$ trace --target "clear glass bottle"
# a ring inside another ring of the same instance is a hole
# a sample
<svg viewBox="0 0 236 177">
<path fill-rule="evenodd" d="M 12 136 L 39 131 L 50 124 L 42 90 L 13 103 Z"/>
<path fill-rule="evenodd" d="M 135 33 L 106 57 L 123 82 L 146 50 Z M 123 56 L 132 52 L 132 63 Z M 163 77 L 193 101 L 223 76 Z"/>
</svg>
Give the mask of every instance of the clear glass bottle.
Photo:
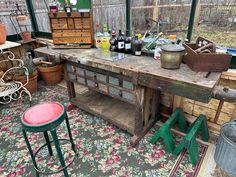
<svg viewBox="0 0 236 177">
<path fill-rule="evenodd" d="M 102 40 L 103 35 L 100 30 L 100 25 L 98 24 L 96 24 L 96 28 L 95 39 L 95 47 L 97 48 L 101 48 Z"/>
<path fill-rule="evenodd" d="M 118 43 L 116 36 L 116 35 L 115 31 L 112 31 L 112 36 L 110 40 L 110 51 L 117 51 Z"/>
</svg>

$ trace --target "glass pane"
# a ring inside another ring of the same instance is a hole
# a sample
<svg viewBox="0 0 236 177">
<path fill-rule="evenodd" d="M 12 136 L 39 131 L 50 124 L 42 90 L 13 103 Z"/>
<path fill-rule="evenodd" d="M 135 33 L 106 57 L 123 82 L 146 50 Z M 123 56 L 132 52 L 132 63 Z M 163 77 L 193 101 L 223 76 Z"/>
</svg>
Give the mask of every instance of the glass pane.
<svg viewBox="0 0 236 177">
<path fill-rule="evenodd" d="M 214 42 L 218 45 L 224 46 L 227 47 L 236 47 L 236 0 L 217 0 L 219 1 L 211 0 L 201 0 L 198 10 L 196 14 L 197 14 L 195 21 L 195 26 L 193 34 L 193 41 L 194 39 L 195 41 L 198 36 L 202 36 L 213 41 Z"/>
<path fill-rule="evenodd" d="M 0 0 L 0 20 L 6 25 L 7 35 L 10 35 L 19 34 L 22 32 L 27 31 L 31 31 L 32 29 L 30 19 L 28 22 L 27 26 L 22 26 L 20 27 L 16 21 L 15 15 L 16 17 L 17 13 L 19 16 L 21 13 L 21 12 L 26 15 L 28 15 L 27 7 L 26 4 L 25 0 Z M 16 5 L 17 3 L 19 6 L 19 10 L 17 10 Z M 10 14 L 14 15 L 15 16 L 10 16 Z"/>
<path fill-rule="evenodd" d="M 32 0 L 34 11 L 36 18 L 36 19 L 38 26 L 40 32 L 49 32 L 49 33 L 51 32 L 50 27 L 49 21 L 48 14 L 49 11 L 47 6 L 49 3 L 49 0 Z M 47 5 L 46 4 L 47 2 Z"/>
</svg>

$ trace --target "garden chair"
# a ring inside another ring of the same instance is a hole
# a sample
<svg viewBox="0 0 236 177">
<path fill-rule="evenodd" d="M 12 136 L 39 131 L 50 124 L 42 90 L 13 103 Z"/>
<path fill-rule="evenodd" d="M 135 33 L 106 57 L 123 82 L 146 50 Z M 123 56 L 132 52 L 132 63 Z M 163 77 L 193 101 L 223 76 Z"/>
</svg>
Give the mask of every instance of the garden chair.
<svg viewBox="0 0 236 177">
<path fill-rule="evenodd" d="M 24 64 L 23 60 L 19 59 L 15 59 L 15 55 L 10 51 L 6 51 L 0 50 L 0 56 L 4 56 L 7 55 L 7 60 L 6 57 L 2 57 L 5 59 L 1 60 L 0 61 L 0 67 L 7 63 L 7 62 L 13 65 L 13 66 L 6 70 L 0 78 L 0 104 L 6 104 L 10 103 L 10 102 L 21 98 L 21 100 L 24 93 L 28 95 L 29 96 L 30 104 L 32 99 L 31 93 L 27 90 L 25 86 L 28 84 L 29 80 L 29 73 L 28 69 L 24 66 Z M 7 76 L 15 71 L 20 70 L 18 69 L 24 70 L 24 73 L 26 77 L 26 82 L 24 83 L 22 83 L 13 79 L 8 79 Z"/>
</svg>

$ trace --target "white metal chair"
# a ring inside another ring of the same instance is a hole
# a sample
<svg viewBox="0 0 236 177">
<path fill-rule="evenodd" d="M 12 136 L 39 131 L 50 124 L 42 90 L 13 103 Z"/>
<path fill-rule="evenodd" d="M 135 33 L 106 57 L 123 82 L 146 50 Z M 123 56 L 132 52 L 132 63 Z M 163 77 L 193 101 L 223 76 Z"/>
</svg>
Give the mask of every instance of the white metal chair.
<svg viewBox="0 0 236 177">
<path fill-rule="evenodd" d="M 2 60 L 1 59 L 0 64 L 5 62 L 16 63 L 17 63 L 17 66 L 14 66 L 10 68 L 1 76 L 0 81 L 0 104 L 7 104 L 11 102 L 20 98 L 22 99 L 23 93 L 25 93 L 29 96 L 30 104 L 32 99 L 31 93 L 25 88 L 25 85 L 27 85 L 29 81 L 29 73 L 28 69 L 24 66 L 24 64 L 23 60 L 19 59 L 15 59 L 15 55 L 10 51 L 6 51 L 0 50 L 0 55 L 7 55 L 7 59 Z M 13 80 L 9 81 L 7 81 L 6 77 L 9 72 L 11 72 L 15 70 L 20 70 L 18 69 L 23 69 L 26 77 L 26 83 L 24 83 L 24 84 L 18 81 Z"/>
</svg>

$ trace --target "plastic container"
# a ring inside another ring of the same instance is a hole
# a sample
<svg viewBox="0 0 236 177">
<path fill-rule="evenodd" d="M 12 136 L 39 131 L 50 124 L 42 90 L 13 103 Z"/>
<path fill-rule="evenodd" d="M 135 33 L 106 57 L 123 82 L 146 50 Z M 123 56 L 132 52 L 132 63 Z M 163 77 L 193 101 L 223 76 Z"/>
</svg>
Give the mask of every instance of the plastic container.
<svg viewBox="0 0 236 177">
<path fill-rule="evenodd" d="M 235 69 L 236 69 L 236 48 L 227 48 L 227 52 L 231 54 L 232 56 L 231 63 L 230 64 L 230 68 Z"/>
<path fill-rule="evenodd" d="M 235 156 L 236 152 L 236 121 L 234 121 L 226 123 L 221 127 L 220 136 L 218 140 L 215 153 L 214 158 L 218 166 L 225 171 L 231 175 L 236 176 L 236 160 Z"/>
</svg>

